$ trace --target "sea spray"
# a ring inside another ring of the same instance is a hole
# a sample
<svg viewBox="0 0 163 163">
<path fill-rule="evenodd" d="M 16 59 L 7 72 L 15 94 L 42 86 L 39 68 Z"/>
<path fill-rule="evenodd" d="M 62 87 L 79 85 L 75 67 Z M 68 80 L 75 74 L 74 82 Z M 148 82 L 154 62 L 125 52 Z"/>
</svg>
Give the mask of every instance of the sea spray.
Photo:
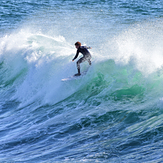
<svg viewBox="0 0 163 163">
<path fill-rule="evenodd" d="M 148 21 L 150 22 L 145 22 L 140 25 L 141 24 L 139 24 L 132 26 L 113 39 L 113 42 L 112 42 L 114 50 L 112 50 L 112 55 L 111 53 L 110 58 L 114 59 L 116 63 L 125 64 L 129 64 L 133 65 L 135 69 L 137 69 L 143 73 L 145 75 L 147 75 L 157 71 L 158 69 L 162 69 L 163 62 L 162 47 L 162 41 L 161 41 L 163 36 L 161 34 L 163 29 L 161 27 L 162 21 L 152 22 L 154 21 Z"/>
</svg>

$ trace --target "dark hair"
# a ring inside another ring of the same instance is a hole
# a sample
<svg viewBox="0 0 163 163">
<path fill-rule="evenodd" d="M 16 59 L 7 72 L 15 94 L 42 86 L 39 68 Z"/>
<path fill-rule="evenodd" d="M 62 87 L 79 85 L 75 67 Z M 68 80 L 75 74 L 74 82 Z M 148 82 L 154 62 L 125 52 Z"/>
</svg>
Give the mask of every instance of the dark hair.
<svg viewBox="0 0 163 163">
<path fill-rule="evenodd" d="M 76 42 L 75 45 L 80 46 L 81 46 L 81 43 L 80 42 Z"/>
</svg>

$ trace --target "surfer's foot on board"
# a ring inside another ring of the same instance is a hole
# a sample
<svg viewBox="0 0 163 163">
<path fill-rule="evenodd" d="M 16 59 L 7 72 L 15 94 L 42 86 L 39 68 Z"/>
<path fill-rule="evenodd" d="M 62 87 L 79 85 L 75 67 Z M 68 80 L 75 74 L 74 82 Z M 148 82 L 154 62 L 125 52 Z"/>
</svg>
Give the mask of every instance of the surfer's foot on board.
<svg viewBox="0 0 163 163">
<path fill-rule="evenodd" d="M 78 73 L 73 76 L 80 76 L 81 75 L 80 70 L 80 68 L 78 68 Z"/>
<path fill-rule="evenodd" d="M 73 76 L 80 76 L 82 74 L 78 73 Z"/>
</svg>

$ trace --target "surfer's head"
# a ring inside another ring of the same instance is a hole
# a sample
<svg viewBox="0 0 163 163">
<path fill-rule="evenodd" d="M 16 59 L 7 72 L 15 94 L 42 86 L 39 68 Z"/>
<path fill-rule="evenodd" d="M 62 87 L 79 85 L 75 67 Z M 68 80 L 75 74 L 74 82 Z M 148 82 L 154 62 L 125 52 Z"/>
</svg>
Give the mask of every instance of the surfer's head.
<svg viewBox="0 0 163 163">
<path fill-rule="evenodd" d="M 75 45 L 77 49 L 81 46 L 81 43 L 80 42 L 76 42 Z"/>
</svg>

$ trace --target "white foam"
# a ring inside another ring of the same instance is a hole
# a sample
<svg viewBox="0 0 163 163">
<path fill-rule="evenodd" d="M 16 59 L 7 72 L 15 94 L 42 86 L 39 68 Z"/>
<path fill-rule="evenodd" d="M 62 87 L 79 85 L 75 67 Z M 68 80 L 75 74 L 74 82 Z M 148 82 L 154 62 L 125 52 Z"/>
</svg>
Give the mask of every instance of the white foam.
<svg viewBox="0 0 163 163">
<path fill-rule="evenodd" d="M 163 30 L 162 25 L 163 23 L 158 21 L 159 22 L 147 22 L 140 25 L 139 24 L 132 27 L 123 32 L 119 35 L 115 37 L 109 45 L 111 49 L 111 53 L 109 57 L 109 58 L 114 59 L 117 64 L 123 64 L 121 65 L 131 64 L 135 66 L 135 69 L 137 69 L 143 73 L 146 74 L 150 74 L 156 71 L 161 68 L 162 68 L 163 64 L 163 42 L 162 44 L 163 36 L 162 34 Z"/>
</svg>

